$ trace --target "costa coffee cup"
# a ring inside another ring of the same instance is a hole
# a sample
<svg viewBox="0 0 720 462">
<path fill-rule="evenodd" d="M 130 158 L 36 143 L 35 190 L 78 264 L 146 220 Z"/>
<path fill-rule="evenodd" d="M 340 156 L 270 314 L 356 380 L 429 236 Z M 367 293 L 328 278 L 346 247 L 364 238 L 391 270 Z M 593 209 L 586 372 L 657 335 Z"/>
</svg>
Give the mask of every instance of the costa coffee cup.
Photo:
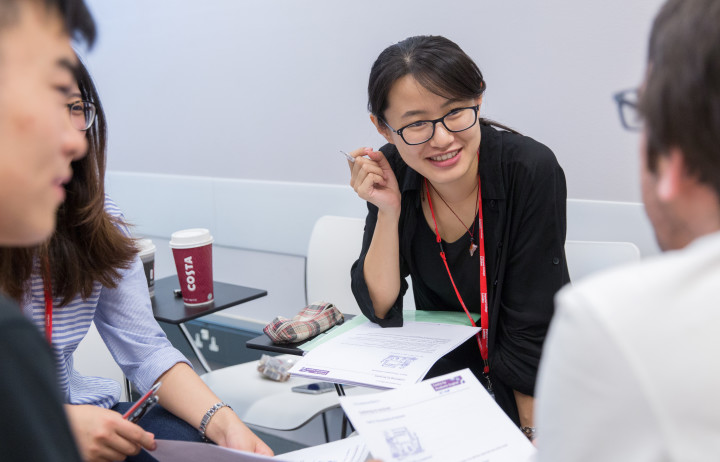
<svg viewBox="0 0 720 462">
<path fill-rule="evenodd" d="M 212 246 L 213 238 L 208 229 L 200 228 L 175 231 L 171 236 L 170 244 L 173 254 L 184 303 L 190 306 L 198 306 L 213 302 Z"/>
<path fill-rule="evenodd" d="M 155 255 L 156 247 L 150 239 L 139 239 L 136 245 L 138 249 L 138 253 L 143 265 L 148 287 L 150 298 L 154 297 L 154 281 L 155 277 L 154 273 L 155 265 Z"/>
</svg>

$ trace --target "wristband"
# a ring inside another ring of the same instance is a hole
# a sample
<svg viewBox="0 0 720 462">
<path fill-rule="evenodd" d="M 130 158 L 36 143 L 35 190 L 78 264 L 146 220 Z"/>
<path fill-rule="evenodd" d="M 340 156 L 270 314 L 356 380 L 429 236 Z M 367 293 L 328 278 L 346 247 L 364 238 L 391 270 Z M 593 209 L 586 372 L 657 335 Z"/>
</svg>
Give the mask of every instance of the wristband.
<svg viewBox="0 0 720 462">
<path fill-rule="evenodd" d="M 536 428 L 534 427 L 525 426 L 521 428 L 521 429 L 524 435 L 531 441 L 535 440 L 536 434 Z"/>
<path fill-rule="evenodd" d="M 223 402 L 219 402 L 213 406 L 206 412 L 201 421 L 199 428 L 199 433 L 203 440 L 208 441 L 205 435 L 207 426 L 215 413 L 220 409 L 224 407 L 227 407 L 232 410 L 232 408 L 227 404 Z"/>
</svg>

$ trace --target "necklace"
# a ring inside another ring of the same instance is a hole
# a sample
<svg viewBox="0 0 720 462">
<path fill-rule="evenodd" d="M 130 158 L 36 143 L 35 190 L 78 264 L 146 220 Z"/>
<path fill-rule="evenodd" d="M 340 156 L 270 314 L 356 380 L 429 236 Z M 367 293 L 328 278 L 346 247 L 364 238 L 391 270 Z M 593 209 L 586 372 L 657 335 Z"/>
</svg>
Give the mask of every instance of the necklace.
<svg viewBox="0 0 720 462">
<path fill-rule="evenodd" d="M 452 208 L 448 203 L 437 190 L 433 185 L 425 180 L 426 186 L 429 185 L 432 189 L 451 212 L 458 220 L 463 226 L 466 230 L 470 237 L 469 253 L 471 257 L 473 256 L 478 247 L 475 241 L 474 230 L 475 232 L 475 218 L 478 213 L 480 200 L 479 199 L 480 195 L 479 184 L 478 180 L 478 199 L 476 202 L 475 214 L 473 215 L 473 219 L 472 230 L 466 226 L 460 217 L 456 214 Z"/>
</svg>

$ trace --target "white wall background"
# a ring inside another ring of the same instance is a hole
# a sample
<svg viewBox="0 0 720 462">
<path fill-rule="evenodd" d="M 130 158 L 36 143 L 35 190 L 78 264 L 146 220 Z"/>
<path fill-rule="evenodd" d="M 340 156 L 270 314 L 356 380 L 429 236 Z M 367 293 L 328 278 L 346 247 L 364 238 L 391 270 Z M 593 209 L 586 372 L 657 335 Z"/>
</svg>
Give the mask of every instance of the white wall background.
<svg viewBox="0 0 720 462">
<path fill-rule="evenodd" d="M 477 62 L 489 84 L 482 111 L 484 115 L 506 123 L 552 147 L 565 170 L 571 198 L 638 201 L 637 135 L 622 132 L 611 96 L 615 91 L 638 85 L 643 75 L 646 43 L 651 20 L 662 1 L 490 0 L 368 0 L 349 2 L 334 0 L 204 0 L 87 0 L 99 25 L 100 40 L 86 60 L 98 86 L 110 122 L 110 170 L 248 179 L 347 184 L 347 167 L 338 151 L 382 144 L 369 121 L 366 106 L 367 78 L 371 64 L 384 47 L 413 34 L 442 34 L 457 42 Z"/>
</svg>

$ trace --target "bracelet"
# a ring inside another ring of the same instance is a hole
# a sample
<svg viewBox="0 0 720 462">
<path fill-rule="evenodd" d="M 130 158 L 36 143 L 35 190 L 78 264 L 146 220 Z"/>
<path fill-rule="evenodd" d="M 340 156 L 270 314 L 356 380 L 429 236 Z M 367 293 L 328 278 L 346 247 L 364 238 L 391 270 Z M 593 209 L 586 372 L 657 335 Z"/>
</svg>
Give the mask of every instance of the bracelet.
<svg viewBox="0 0 720 462">
<path fill-rule="evenodd" d="M 207 426 L 215 413 L 220 409 L 224 407 L 227 407 L 232 410 L 232 408 L 227 404 L 223 402 L 219 402 L 213 406 L 206 412 L 201 421 L 199 428 L 199 433 L 203 440 L 208 441 L 205 435 Z"/>
<path fill-rule="evenodd" d="M 535 440 L 536 434 L 536 429 L 537 428 L 533 427 L 526 426 L 521 428 L 522 431 L 525 436 L 531 441 Z"/>
</svg>

